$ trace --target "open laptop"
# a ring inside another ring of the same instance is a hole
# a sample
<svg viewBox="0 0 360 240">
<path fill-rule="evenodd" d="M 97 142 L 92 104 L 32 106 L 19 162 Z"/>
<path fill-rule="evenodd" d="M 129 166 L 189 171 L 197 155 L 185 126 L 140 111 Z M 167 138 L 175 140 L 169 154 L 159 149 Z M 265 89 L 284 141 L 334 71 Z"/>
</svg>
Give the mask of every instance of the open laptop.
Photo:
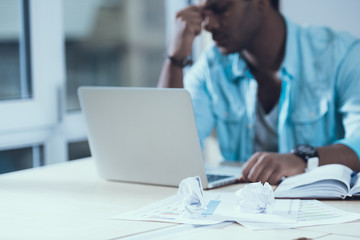
<svg viewBox="0 0 360 240">
<path fill-rule="evenodd" d="M 81 107 L 87 123 L 90 149 L 100 176 L 106 179 L 111 180 L 172 186 L 177 186 L 186 177 L 200 176 L 204 189 L 217 187 L 235 182 L 241 175 L 241 168 L 229 167 L 211 170 L 210 174 L 206 175 L 205 169 L 190 96 L 185 89 L 135 88 L 109 87 L 80 87 L 78 91 Z"/>
</svg>

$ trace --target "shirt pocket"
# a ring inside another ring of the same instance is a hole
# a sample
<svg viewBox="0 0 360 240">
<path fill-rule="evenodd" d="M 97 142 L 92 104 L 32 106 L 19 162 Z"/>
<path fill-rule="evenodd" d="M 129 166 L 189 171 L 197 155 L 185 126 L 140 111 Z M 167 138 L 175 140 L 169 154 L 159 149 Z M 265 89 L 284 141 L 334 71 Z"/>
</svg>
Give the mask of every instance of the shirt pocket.
<svg viewBox="0 0 360 240">
<path fill-rule="evenodd" d="M 214 114 L 216 121 L 217 135 L 220 148 L 222 155 L 225 160 L 236 160 L 240 157 L 238 155 L 240 146 L 241 134 L 243 133 L 244 115 L 244 110 L 235 111 L 224 108 L 218 107 L 214 107 Z"/>
<path fill-rule="evenodd" d="M 309 144 L 315 146 L 322 146 L 328 144 L 327 121 L 327 117 L 329 109 L 329 101 L 326 99 L 321 99 L 317 100 L 314 100 L 309 103 L 303 103 L 300 105 L 298 105 L 291 115 L 291 120 L 293 125 L 295 141 L 296 144 Z"/>
</svg>

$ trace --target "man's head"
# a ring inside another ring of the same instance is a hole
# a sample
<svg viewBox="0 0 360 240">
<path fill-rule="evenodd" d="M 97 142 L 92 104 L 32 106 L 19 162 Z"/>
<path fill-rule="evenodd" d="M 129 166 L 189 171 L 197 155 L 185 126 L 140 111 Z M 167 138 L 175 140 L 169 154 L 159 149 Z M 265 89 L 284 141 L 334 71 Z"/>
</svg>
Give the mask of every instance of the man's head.
<svg viewBox="0 0 360 240">
<path fill-rule="evenodd" d="M 249 46 L 257 37 L 269 12 L 275 12 L 274 9 L 277 10 L 278 6 L 278 0 L 206 0 L 204 4 L 205 26 L 206 30 L 212 33 L 213 39 L 215 43 L 219 48 L 222 53 L 227 54 L 241 51 Z"/>
</svg>

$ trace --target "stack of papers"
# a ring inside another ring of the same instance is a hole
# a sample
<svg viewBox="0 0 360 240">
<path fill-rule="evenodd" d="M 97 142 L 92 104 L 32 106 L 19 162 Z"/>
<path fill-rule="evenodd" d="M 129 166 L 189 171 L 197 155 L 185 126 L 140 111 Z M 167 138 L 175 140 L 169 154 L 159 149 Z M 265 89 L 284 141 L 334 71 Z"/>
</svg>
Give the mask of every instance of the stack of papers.
<svg viewBox="0 0 360 240">
<path fill-rule="evenodd" d="M 239 223 L 251 230 L 260 229 L 266 229 L 289 228 L 326 224 L 336 224 L 360 219 L 360 215 L 339 210 L 331 207 L 319 201 L 315 200 L 283 199 L 275 199 L 275 208 L 272 214 L 266 213 L 243 213 L 236 207 L 237 201 L 237 196 L 233 193 L 223 193 L 203 192 L 207 203 L 207 210 L 200 214 L 193 215 L 183 214 L 183 210 L 179 210 L 182 203 L 180 197 L 176 195 L 169 197 L 142 208 L 128 212 L 113 217 L 111 219 L 145 221 L 156 221 L 174 223 L 181 223 L 197 225 L 211 225 L 227 221 L 231 221 Z"/>
<path fill-rule="evenodd" d="M 181 223 L 201 225 L 206 225 L 215 224 L 226 221 L 232 221 L 240 223 L 245 222 L 259 222 L 259 221 L 267 223 L 296 223 L 298 210 L 300 205 L 300 200 L 276 200 L 274 212 L 272 214 L 250 213 L 242 213 L 241 211 L 236 209 L 237 196 L 233 193 L 217 193 L 205 192 L 204 194 L 207 201 L 207 210 L 201 214 L 195 215 L 184 215 L 180 209 L 181 203 L 181 199 L 176 195 L 164 199 L 142 208 L 132 211 L 113 217 L 113 219 L 149 221 L 157 221 L 175 223 Z"/>
<path fill-rule="evenodd" d="M 250 230 L 267 229 L 295 228 L 300 227 L 331 224 L 336 224 L 353 221 L 360 219 L 360 214 L 353 213 L 344 211 L 336 208 L 331 207 L 317 200 L 301 200 L 296 223 L 271 223 L 249 222 L 242 222 L 241 224 Z"/>
</svg>

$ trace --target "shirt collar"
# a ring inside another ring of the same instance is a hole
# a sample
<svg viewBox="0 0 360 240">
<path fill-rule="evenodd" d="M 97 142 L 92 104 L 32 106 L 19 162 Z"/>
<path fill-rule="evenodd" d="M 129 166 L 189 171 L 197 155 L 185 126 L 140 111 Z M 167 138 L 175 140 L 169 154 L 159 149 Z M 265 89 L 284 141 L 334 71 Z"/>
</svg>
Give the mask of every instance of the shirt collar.
<svg viewBox="0 0 360 240">
<path fill-rule="evenodd" d="M 230 79 L 230 81 L 234 81 L 238 79 L 239 78 L 244 78 L 246 74 L 248 71 L 248 67 L 245 61 L 244 61 L 242 57 L 239 53 L 236 53 L 232 56 L 234 59 L 232 63 L 232 76 Z"/>
<path fill-rule="evenodd" d="M 289 20 L 285 18 L 284 18 L 286 25 L 286 41 L 285 54 L 283 62 L 281 67 L 280 70 L 289 76 L 291 79 L 297 74 L 298 58 L 299 57 L 297 45 L 298 40 L 298 26 Z"/>
</svg>

